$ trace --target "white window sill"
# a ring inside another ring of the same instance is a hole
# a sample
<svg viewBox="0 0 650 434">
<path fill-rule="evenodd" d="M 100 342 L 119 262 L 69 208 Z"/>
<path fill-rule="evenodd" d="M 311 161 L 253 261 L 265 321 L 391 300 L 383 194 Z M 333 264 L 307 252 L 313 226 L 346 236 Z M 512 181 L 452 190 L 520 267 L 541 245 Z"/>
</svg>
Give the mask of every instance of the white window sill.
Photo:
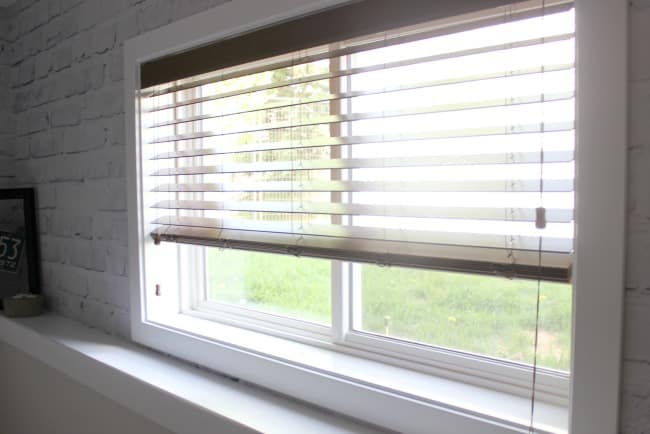
<svg viewBox="0 0 650 434">
<path fill-rule="evenodd" d="M 100 332 L 58 315 L 50 313 L 39 317 L 23 319 L 10 319 L 0 315 L 0 339 L 112 400 L 174 432 L 203 434 L 217 430 L 221 433 L 357 433 L 372 434 L 378 430 L 250 386 L 232 381 Z"/>
<path fill-rule="evenodd" d="M 377 429 L 351 422 L 344 418 L 245 384 L 234 382 L 97 331 L 55 314 L 49 314 L 36 318 L 13 320 L 0 316 L 0 339 L 139 414 L 175 432 L 201 433 L 213 431 L 216 423 L 224 426 L 223 432 L 241 432 L 378 433 Z M 529 399 L 429 376 L 427 387 L 441 405 L 458 408 L 462 396 L 464 413 L 488 415 L 509 425 L 515 421 L 524 423 L 530 409 Z M 566 432 L 568 416 L 565 408 L 539 403 L 536 407 L 537 421 L 549 432 Z"/>
<path fill-rule="evenodd" d="M 445 370 L 445 377 L 434 374 L 427 374 L 316 346 L 268 335 L 203 319 L 199 316 L 178 314 L 165 316 L 158 322 L 153 317 L 148 325 L 166 331 L 170 342 L 166 346 L 159 341 L 157 347 L 164 352 L 172 351 L 182 343 L 171 338 L 179 332 L 212 343 L 214 354 L 219 354 L 218 360 L 228 360 L 228 363 L 212 362 L 216 370 L 237 377 L 251 376 L 254 382 L 289 395 L 309 400 L 309 396 L 302 394 L 302 381 L 310 382 L 313 387 L 324 387 L 336 398 L 335 388 L 342 397 L 357 392 L 355 388 L 336 388 L 342 383 L 358 384 L 358 389 L 371 390 L 383 395 L 399 399 L 390 401 L 395 405 L 401 400 L 417 403 L 420 410 L 410 416 L 427 419 L 427 423 L 411 424 L 408 432 L 420 432 L 423 426 L 436 424 L 439 430 L 444 431 L 443 427 L 452 427 L 471 419 L 474 423 L 463 428 L 471 432 L 527 432 L 530 424 L 530 396 L 512 393 L 507 390 L 498 391 L 485 386 L 475 379 L 472 384 L 461 381 L 466 375 L 455 375 L 456 379 L 451 378 L 452 371 Z M 535 428 L 538 432 L 559 433 L 568 432 L 568 411 L 566 405 L 555 405 L 537 399 L 535 407 Z M 277 379 L 297 377 L 290 370 L 301 370 L 301 382 L 273 381 Z M 254 354 L 259 355 L 260 363 L 251 364 L 245 363 Z M 245 352 L 247 359 L 229 357 L 241 350 Z M 370 417 L 376 411 L 372 410 L 364 420 L 372 421 L 380 416 Z M 397 407 L 392 406 L 393 418 L 400 414 Z M 214 358 L 210 352 L 209 359 L 200 363 L 210 363 Z M 532 377 L 525 380 L 528 387 L 532 381 Z M 271 381 L 266 377 L 270 372 L 274 377 Z M 232 360 L 239 360 L 234 367 Z M 483 383 L 491 384 L 491 378 Z"/>
</svg>

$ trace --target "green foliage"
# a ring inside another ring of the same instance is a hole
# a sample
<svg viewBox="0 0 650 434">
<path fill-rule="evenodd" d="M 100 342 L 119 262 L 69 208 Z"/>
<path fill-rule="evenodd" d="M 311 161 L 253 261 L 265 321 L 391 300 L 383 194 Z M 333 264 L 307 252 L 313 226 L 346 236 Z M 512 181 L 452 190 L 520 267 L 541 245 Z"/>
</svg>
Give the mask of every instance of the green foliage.
<svg viewBox="0 0 650 434">
<path fill-rule="evenodd" d="M 307 320 L 329 324 L 331 307 L 330 296 L 330 262 L 315 259 L 229 250 L 210 249 L 208 279 L 210 297 L 219 301 L 255 308 L 270 312 Z"/>
<path fill-rule="evenodd" d="M 362 330 L 408 340 L 472 352 L 484 355 L 529 363 L 533 362 L 537 290 L 537 282 L 453 273 L 362 265 Z M 209 258 L 209 270 L 210 298 L 217 300 L 302 319 L 324 323 L 330 323 L 330 262 L 315 259 L 227 250 L 210 249 Z M 545 367 L 568 371 L 570 362 L 571 289 L 569 285 L 542 283 L 540 297 L 540 324 L 538 336 L 538 364 Z"/>
</svg>

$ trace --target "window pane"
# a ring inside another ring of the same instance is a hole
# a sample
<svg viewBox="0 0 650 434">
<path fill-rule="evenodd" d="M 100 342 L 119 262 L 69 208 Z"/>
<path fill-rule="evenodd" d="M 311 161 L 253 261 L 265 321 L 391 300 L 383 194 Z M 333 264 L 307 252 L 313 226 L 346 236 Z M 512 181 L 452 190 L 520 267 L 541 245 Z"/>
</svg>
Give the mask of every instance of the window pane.
<svg viewBox="0 0 650 434">
<path fill-rule="evenodd" d="M 288 256 L 275 254 L 209 248 L 207 253 L 208 263 L 208 300 L 215 301 L 308 321 L 330 324 L 330 302 L 331 262 L 326 260 Z"/>
<path fill-rule="evenodd" d="M 357 307 L 360 317 L 360 324 L 355 324 L 356 329 L 394 338 L 450 348 L 529 364 L 533 362 L 536 314 L 537 282 L 526 280 L 510 280 L 503 278 L 392 267 L 384 268 L 373 265 L 354 265 L 356 289 L 361 291 L 361 304 Z M 539 366 L 568 371 L 570 366 L 571 310 L 571 285 L 543 282 L 541 288 L 537 362 Z"/>
</svg>

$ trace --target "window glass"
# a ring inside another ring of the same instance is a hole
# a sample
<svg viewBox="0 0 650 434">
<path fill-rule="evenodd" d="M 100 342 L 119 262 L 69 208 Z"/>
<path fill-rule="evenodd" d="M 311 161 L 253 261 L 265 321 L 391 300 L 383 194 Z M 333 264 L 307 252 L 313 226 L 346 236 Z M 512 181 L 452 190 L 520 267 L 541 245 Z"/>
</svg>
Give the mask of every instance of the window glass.
<svg viewBox="0 0 650 434">
<path fill-rule="evenodd" d="M 392 338 L 445 347 L 518 362 L 532 364 L 535 350 L 537 282 L 466 274 L 358 264 L 355 268 L 357 286 L 355 290 L 360 292 L 358 330 Z M 540 319 L 538 332 L 537 365 L 568 372 L 570 365 L 571 285 L 543 282 L 539 296 Z"/>
<path fill-rule="evenodd" d="M 326 324 L 330 323 L 331 290 L 330 261 L 308 258 L 297 258 L 292 256 L 234 250 L 210 248 L 207 253 L 208 271 L 208 300 L 222 302 L 248 309 L 252 309 L 303 320 Z"/>
</svg>

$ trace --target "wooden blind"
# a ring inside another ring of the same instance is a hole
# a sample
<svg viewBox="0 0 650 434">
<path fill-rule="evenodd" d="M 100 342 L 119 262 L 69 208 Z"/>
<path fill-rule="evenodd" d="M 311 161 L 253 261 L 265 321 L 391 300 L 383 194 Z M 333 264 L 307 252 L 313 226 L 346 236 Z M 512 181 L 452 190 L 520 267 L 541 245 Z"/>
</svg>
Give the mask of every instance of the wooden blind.
<svg viewBox="0 0 650 434">
<path fill-rule="evenodd" d="M 143 83 L 156 83 L 139 92 L 143 166 L 152 237 L 156 240 L 291 254 L 341 260 L 564 281 L 569 280 L 573 247 L 574 107 L 574 33 L 572 4 L 558 1 L 543 8 L 535 1 L 482 11 L 470 6 L 471 14 L 417 22 L 397 28 L 380 27 L 381 32 L 357 34 L 330 28 L 337 39 L 278 52 L 261 50 L 268 57 L 237 56 L 238 38 L 213 44 L 210 49 L 235 50 L 219 68 L 174 78 L 169 83 L 150 78 L 153 70 L 163 68 L 169 58 L 143 65 Z M 264 43 L 264 35 L 287 25 L 302 27 L 317 15 L 242 36 L 243 40 Z M 343 7 L 326 12 L 328 19 L 348 25 L 354 22 Z M 205 46 L 181 56 L 205 54 Z"/>
</svg>

